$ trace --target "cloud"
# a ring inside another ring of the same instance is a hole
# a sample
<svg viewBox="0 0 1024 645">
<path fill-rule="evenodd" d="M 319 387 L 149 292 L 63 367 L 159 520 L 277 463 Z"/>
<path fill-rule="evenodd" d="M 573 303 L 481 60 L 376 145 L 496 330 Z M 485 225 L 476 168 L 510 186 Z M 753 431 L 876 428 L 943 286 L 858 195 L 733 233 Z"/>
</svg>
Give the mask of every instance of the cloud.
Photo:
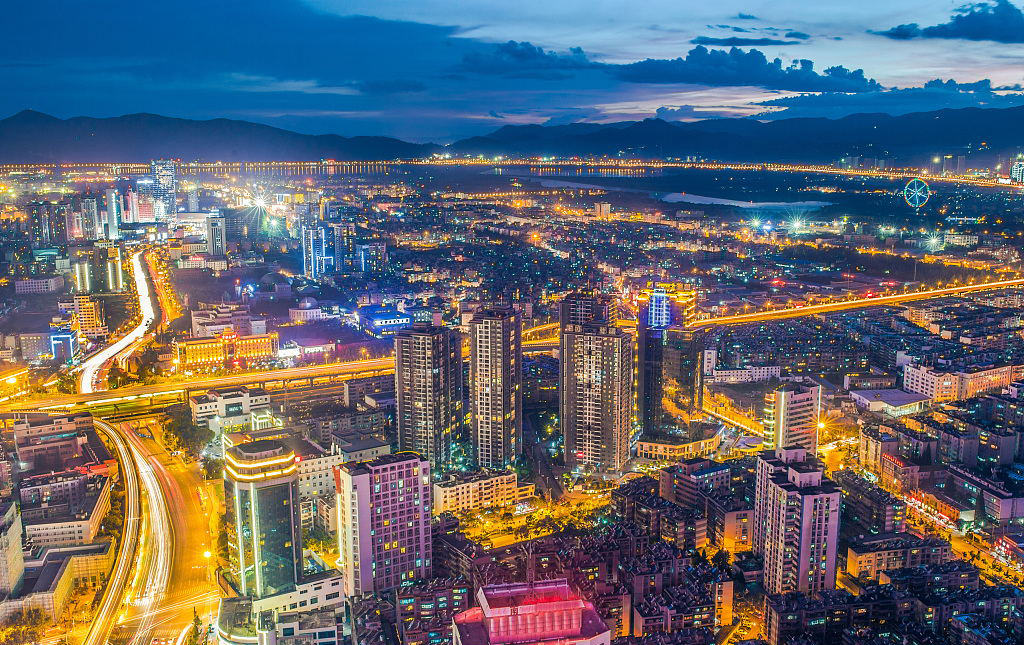
<svg viewBox="0 0 1024 645">
<path fill-rule="evenodd" d="M 701 45 L 711 45 L 741 47 L 744 46 L 765 46 L 790 45 L 801 44 L 797 41 L 791 41 L 769 38 L 718 37 L 701 36 L 691 40 L 691 43 Z"/>
<path fill-rule="evenodd" d="M 687 83 L 714 86 L 757 86 L 770 89 L 811 92 L 864 92 L 882 89 L 876 81 L 866 78 L 862 70 L 851 70 L 841 66 L 826 68 L 823 73 L 816 72 L 810 60 L 798 60 L 784 68 L 781 59 L 768 60 L 761 51 L 754 49 L 745 51 L 735 48 L 728 50 L 711 50 L 699 45 L 688 52 L 687 57 L 672 59 L 649 59 L 616 67 L 612 72 L 618 79 L 638 83 Z"/>
<path fill-rule="evenodd" d="M 1004 43 L 1024 43 L 1024 12 L 1007 0 L 995 0 L 991 2 L 979 2 L 961 5 L 947 23 L 922 28 L 916 23 L 902 24 L 885 31 L 871 32 L 896 40 L 908 40 L 918 38 L 959 39 L 977 41 L 992 41 Z"/>
<path fill-rule="evenodd" d="M 517 42 L 511 40 L 488 50 L 469 52 L 464 55 L 458 71 L 490 75 L 509 75 L 522 78 L 549 78 L 554 81 L 569 76 L 563 72 L 570 70 L 579 70 L 596 66 L 579 47 L 572 48 L 566 53 L 547 51 L 529 42 Z"/>
<path fill-rule="evenodd" d="M 686 120 L 696 118 L 702 116 L 695 106 L 689 105 L 682 105 L 680 106 L 664 106 L 657 109 L 655 115 L 658 118 L 668 121 L 675 121 Z"/>
<path fill-rule="evenodd" d="M 369 80 L 356 83 L 356 87 L 362 92 L 367 94 L 388 95 L 410 93 L 423 92 L 427 90 L 427 86 L 420 82 L 414 80 L 394 79 L 392 80 Z"/>
<path fill-rule="evenodd" d="M 733 19 L 748 20 L 758 20 L 758 17 L 753 15 L 741 12 L 736 15 Z"/>
<path fill-rule="evenodd" d="M 806 33 L 797 31 L 790 31 L 785 34 L 786 38 L 802 40 L 806 40 L 810 38 L 810 35 Z"/>
<path fill-rule="evenodd" d="M 830 92 L 783 97 L 759 102 L 769 110 L 755 117 L 762 119 L 774 119 L 800 117 L 821 117 L 836 118 L 855 113 L 886 113 L 896 115 L 914 112 L 975 107 L 1003 108 L 1024 105 L 1024 93 L 1021 86 L 993 87 L 990 80 L 984 79 L 976 82 L 960 83 L 954 80 L 933 79 L 918 87 L 897 88 L 852 94 Z"/>
</svg>

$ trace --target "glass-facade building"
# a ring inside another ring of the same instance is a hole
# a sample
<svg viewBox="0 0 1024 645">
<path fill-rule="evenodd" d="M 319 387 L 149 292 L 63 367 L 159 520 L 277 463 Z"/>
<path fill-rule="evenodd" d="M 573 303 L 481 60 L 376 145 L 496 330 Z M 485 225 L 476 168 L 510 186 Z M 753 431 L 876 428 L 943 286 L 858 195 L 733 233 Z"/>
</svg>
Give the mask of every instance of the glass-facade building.
<svg viewBox="0 0 1024 645">
<path fill-rule="evenodd" d="M 231 447 L 225 455 L 225 483 L 228 506 L 229 547 L 233 582 L 241 595 L 260 598 L 287 592 L 294 589 L 301 576 L 302 559 L 297 479 L 298 474 L 295 454 L 275 440 L 260 440 Z"/>
</svg>

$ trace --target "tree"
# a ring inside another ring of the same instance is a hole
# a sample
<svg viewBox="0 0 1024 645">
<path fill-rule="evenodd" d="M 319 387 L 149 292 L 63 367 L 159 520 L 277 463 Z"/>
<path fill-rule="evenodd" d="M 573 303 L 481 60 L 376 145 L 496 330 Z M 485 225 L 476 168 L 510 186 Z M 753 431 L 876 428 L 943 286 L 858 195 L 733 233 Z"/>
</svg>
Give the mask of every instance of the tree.
<svg viewBox="0 0 1024 645">
<path fill-rule="evenodd" d="M 177 404 L 169 407 L 164 411 L 168 419 L 164 429 L 164 438 L 170 447 L 178 447 L 184 450 L 193 457 L 197 459 L 203 448 L 214 438 L 214 433 L 206 427 L 193 423 L 189 407 L 185 404 Z"/>
<path fill-rule="evenodd" d="M 730 560 L 730 553 L 724 549 L 721 549 L 715 553 L 711 560 L 711 564 L 716 567 L 721 569 L 725 569 L 729 566 Z"/>
<path fill-rule="evenodd" d="M 41 610 L 37 609 L 15 612 L 0 624 L 0 643 L 15 645 L 26 645 L 37 642 L 41 639 L 45 619 Z"/>
<path fill-rule="evenodd" d="M 192 622 L 192 626 L 186 637 L 186 641 L 187 645 L 199 645 L 200 639 L 202 632 L 202 623 L 200 620 L 196 609 L 194 607 L 194 617 Z"/>
<path fill-rule="evenodd" d="M 208 458 L 203 461 L 202 467 L 205 480 L 206 479 L 217 479 L 223 477 L 224 463 L 223 459 L 213 458 Z"/>
</svg>

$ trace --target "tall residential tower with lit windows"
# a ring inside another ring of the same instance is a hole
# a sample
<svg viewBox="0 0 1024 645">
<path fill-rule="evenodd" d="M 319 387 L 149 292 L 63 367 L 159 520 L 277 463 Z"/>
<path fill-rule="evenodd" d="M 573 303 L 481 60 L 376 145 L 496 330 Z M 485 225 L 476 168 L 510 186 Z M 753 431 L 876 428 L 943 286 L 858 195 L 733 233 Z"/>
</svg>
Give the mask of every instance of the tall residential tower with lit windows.
<svg viewBox="0 0 1024 645">
<path fill-rule="evenodd" d="M 511 467 L 521 448 L 522 420 L 522 363 L 521 326 L 518 314 L 510 306 L 477 310 L 470 323 L 470 381 L 469 390 L 472 436 L 478 466 L 501 470 Z"/>
</svg>

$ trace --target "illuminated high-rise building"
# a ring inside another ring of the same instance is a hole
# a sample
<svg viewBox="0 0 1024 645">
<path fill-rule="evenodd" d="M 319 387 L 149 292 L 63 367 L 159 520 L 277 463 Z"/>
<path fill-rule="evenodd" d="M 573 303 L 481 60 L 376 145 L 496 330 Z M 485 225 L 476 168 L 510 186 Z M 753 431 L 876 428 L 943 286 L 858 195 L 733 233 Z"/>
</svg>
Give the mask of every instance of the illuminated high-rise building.
<svg viewBox="0 0 1024 645">
<path fill-rule="evenodd" d="M 345 272 L 352 269 L 356 261 L 356 253 L 357 231 L 355 223 L 351 222 L 335 222 L 329 224 L 333 234 L 334 266 L 337 271 Z"/>
<path fill-rule="evenodd" d="M 218 215 L 209 215 L 206 220 L 206 229 L 207 251 L 210 256 L 215 257 L 225 257 L 227 246 L 226 233 L 226 226 L 225 219 Z"/>
<path fill-rule="evenodd" d="M 399 331 L 395 336 L 396 423 L 400 450 L 417 452 L 430 461 L 432 471 L 443 473 L 451 468 L 453 457 L 453 443 L 462 426 L 462 389 L 463 367 L 461 338 L 456 330 L 417 322 L 412 327 Z"/>
<path fill-rule="evenodd" d="M 80 200 L 79 207 L 81 214 L 82 237 L 86 240 L 90 240 L 94 241 L 102 238 L 103 227 L 100 218 L 98 200 L 93 197 L 87 197 Z"/>
<path fill-rule="evenodd" d="M 331 245 L 329 240 L 331 229 L 322 225 L 304 225 L 301 230 L 303 265 L 303 274 L 310 279 L 317 279 L 333 270 L 334 256 L 330 249 Z"/>
<path fill-rule="evenodd" d="M 1010 168 L 1010 177 L 1013 182 L 1020 184 L 1024 183 L 1024 161 L 1015 161 Z"/>
<path fill-rule="evenodd" d="M 520 317 L 512 307 L 497 307 L 478 310 L 470 321 L 470 378 L 469 391 L 472 437 L 478 466 L 500 470 L 511 468 L 521 449 L 522 423 L 522 357 Z"/>
<path fill-rule="evenodd" d="M 617 300 L 611 296 L 577 292 L 566 295 L 559 304 L 559 321 L 562 326 L 573 324 L 579 325 L 595 321 L 602 321 L 613 323 L 618 319 L 618 307 Z"/>
<path fill-rule="evenodd" d="M 176 212 L 177 187 L 176 176 L 176 164 L 174 160 L 159 159 L 150 161 L 152 184 L 148 185 L 150 193 L 154 199 L 155 214 L 158 219 L 163 219 L 172 215 Z"/>
<path fill-rule="evenodd" d="M 841 492 L 838 486 L 824 475 L 824 465 L 801 447 L 762 452 L 757 461 L 755 489 L 753 549 L 764 560 L 764 587 L 768 594 L 782 594 L 792 592 L 815 593 L 835 588 L 841 501 Z"/>
<path fill-rule="evenodd" d="M 696 318 L 696 291 L 677 289 L 670 285 L 656 285 L 638 297 L 638 336 L 637 411 L 643 432 L 656 433 L 664 421 L 665 413 L 664 400 L 666 396 L 672 399 L 673 408 L 689 414 L 700 409 L 703 384 L 700 360 L 702 356 L 702 334 L 691 327 Z"/>
<path fill-rule="evenodd" d="M 105 191 L 105 214 L 106 212 L 104 237 L 108 240 L 116 240 L 120 239 L 120 225 L 122 217 L 121 209 L 122 205 L 119 193 L 114 189 L 109 189 Z"/>
<path fill-rule="evenodd" d="M 298 471 L 295 454 L 278 441 L 263 439 L 230 447 L 225 454 L 225 486 L 231 572 L 240 595 L 260 598 L 291 591 L 300 579 L 302 571 L 302 547 L 299 516 Z"/>
<path fill-rule="evenodd" d="M 620 472 L 630 456 L 632 433 L 633 385 L 633 366 L 632 337 L 622 329 L 606 322 L 591 322 L 583 324 L 563 324 L 560 339 L 560 419 L 564 440 L 566 465 L 571 469 L 613 473 Z"/>
<path fill-rule="evenodd" d="M 342 575 L 344 593 L 349 596 L 382 592 L 412 581 L 430 576 L 432 563 L 431 532 L 431 471 L 429 462 L 418 454 L 407 452 L 381 456 L 369 461 L 344 463 L 335 470 L 339 557 L 337 566 Z"/>
<path fill-rule="evenodd" d="M 124 290 L 124 279 L 121 247 L 118 243 L 106 242 L 99 242 L 93 245 L 71 247 L 68 252 L 74 281 L 74 291 L 81 293 L 117 293 Z"/>
<path fill-rule="evenodd" d="M 68 240 L 67 231 L 67 205 L 50 202 L 40 201 L 28 205 L 30 230 L 30 240 L 33 247 L 38 248 L 66 244 Z"/>
<path fill-rule="evenodd" d="M 793 383 L 788 383 L 765 395 L 764 417 L 763 422 L 766 448 L 784 448 L 797 447 L 802 448 L 812 455 L 816 454 L 818 432 L 821 413 L 821 387 L 817 385 L 806 386 Z"/>
</svg>

